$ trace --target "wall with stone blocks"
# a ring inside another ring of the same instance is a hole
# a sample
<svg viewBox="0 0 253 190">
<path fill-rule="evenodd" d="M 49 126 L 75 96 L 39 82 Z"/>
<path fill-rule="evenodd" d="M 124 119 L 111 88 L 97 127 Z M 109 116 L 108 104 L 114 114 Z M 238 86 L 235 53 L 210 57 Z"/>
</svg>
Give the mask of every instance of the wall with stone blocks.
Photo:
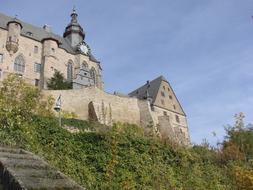
<svg viewBox="0 0 253 190">
<path fill-rule="evenodd" d="M 93 109 L 93 110 L 101 123 L 107 124 L 111 124 L 117 122 L 123 122 L 140 125 L 140 110 L 138 106 L 138 99 L 134 98 L 125 97 L 121 97 L 107 93 L 95 87 L 88 87 L 83 89 L 71 90 L 43 90 L 43 94 L 47 96 L 51 95 L 56 100 L 60 94 L 61 95 L 62 105 L 62 110 L 76 113 L 79 119 L 85 120 L 89 119 L 89 109 Z"/>
</svg>

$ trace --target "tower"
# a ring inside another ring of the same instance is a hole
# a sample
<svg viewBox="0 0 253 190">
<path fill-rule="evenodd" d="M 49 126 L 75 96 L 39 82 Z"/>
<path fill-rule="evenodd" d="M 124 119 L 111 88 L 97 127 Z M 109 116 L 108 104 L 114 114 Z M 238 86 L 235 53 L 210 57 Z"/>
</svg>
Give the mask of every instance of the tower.
<svg viewBox="0 0 253 190">
<path fill-rule="evenodd" d="M 74 8 L 71 14 L 71 21 L 65 29 L 63 36 L 69 43 L 73 48 L 77 48 L 77 45 L 83 41 L 85 37 L 85 34 L 82 27 L 79 24 L 77 20 L 78 14 L 77 14 L 75 9 Z"/>
<path fill-rule="evenodd" d="M 22 25 L 20 21 L 15 17 L 15 18 L 8 22 L 7 24 L 8 32 L 6 44 L 6 48 L 8 52 L 12 55 L 18 51 L 19 41 L 20 34 L 22 29 Z"/>
</svg>

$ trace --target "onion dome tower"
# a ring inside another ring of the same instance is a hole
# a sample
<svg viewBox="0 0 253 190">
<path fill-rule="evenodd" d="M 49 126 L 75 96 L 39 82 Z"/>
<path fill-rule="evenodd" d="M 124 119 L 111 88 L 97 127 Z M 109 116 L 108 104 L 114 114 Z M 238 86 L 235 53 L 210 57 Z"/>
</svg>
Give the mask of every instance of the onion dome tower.
<svg viewBox="0 0 253 190">
<path fill-rule="evenodd" d="M 82 27 L 80 25 L 77 20 L 78 14 L 77 15 L 76 11 L 74 7 L 73 10 L 71 14 L 71 21 L 65 29 L 65 31 L 63 35 L 64 38 L 67 39 L 67 40 L 72 47 L 76 49 L 78 44 L 82 42 L 84 40 L 85 36 L 85 34 Z"/>
</svg>

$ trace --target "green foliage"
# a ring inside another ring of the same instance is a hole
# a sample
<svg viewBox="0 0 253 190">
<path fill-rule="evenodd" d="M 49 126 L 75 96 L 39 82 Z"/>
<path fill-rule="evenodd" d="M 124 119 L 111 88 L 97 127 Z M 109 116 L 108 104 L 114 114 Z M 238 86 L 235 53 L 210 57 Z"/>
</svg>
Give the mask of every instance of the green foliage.
<svg viewBox="0 0 253 190">
<path fill-rule="evenodd" d="M 246 126 L 248 127 L 237 128 L 236 126 L 232 127 L 230 126 L 226 128 L 226 130 L 227 134 L 226 139 L 223 144 L 224 151 L 226 151 L 226 149 L 228 149 L 232 146 L 236 147 L 241 154 L 243 154 L 244 158 L 248 160 L 253 159 L 253 126 L 251 125 Z M 231 154 L 233 154 L 232 152 Z"/>
<path fill-rule="evenodd" d="M 66 111 L 63 110 L 62 112 L 63 118 L 69 119 L 73 119 L 77 118 L 77 116 L 74 112 L 70 112 Z"/>
<path fill-rule="evenodd" d="M 17 138 L 27 133 L 33 136 L 28 141 L 24 141 L 19 144 L 21 147 L 31 151 L 43 157 L 56 167 L 84 186 L 88 189 L 171 189 L 192 189 L 196 190 L 209 189 L 232 189 L 230 185 L 231 181 L 227 176 L 226 171 L 213 162 L 213 153 L 206 154 L 209 150 L 198 148 L 188 149 L 182 148 L 175 150 L 158 140 L 145 137 L 144 133 L 141 129 L 133 125 L 123 124 L 117 124 L 108 132 L 86 133 L 72 134 L 57 126 L 57 120 L 50 118 L 34 117 L 33 121 L 28 128 L 24 128 L 16 134 Z M 5 139 L 12 139 L 7 143 L 10 145 L 17 145 L 12 137 L 12 132 L 1 129 L 0 134 L 5 134 Z M 200 157 L 205 154 L 205 158 Z"/>
<path fill-rule="evenodd" d="M 252 171 L 253 165 L 250 160 L 252 153 L 245 143 L 252 143 L 251 133 L 252 129 L 241 131 L 228 129 L 228 136 L 222 149 L 218 150 L 211 148 L 209 144 L 205 142 L 204 146 L 182 147 L 174 147 L 159 139 L 147 137 L 142 128 L 134 125 L 117 123 L 113 127 L 109 129 L 102 125 L 90 122 L 77 120 L 73 118 L 69 119 L 63 118 L 63 125 L 75 126 L 79 129 L 92 129 L 92 132 L 69 133 L 68 131 L 58 126 L 58 120 L 52 117 L 50 110 L 53 101 L 50 99 L 42 101 L 39 90 L 26 84 L 20 79 L 14 76 L 10 76 L 3 84 L 0 90 L 0 143 L 4 145 L 17 146 L 33 152 L 47 160 L 51 164 L 69 176 L 88 189 L 124 189 L 128 190 L 133 189 L 156 190 L 168 189 L 183 190 L 235 190 L 239 189 L 246 190 L 252 189 Z M 233 143 L 237 148 L 231 148 L 226 153 L 227 157 L 224 162 L 221 162 L 220 156 L 225 154 L 228 143 Z M 245 160 L 237 157 L 231 157 L 235 149 L 247 156 Z M 247 140 L 240 139 L 245 137 Z"/>
<path fill-rule="evenodd" d="M 53 77 L 48 80 L 47 85 L 48 89 L 53 90 L 61 90 L 72 89 L 72 83 L 68 81 L 65 80 L 63 74 L 60 72 L 56 70 L 54 73 Z"/>
<path fill-rule="evenodd" d="M 2 86 L 0 88 L 0 127 L 19 127 L 22 123 L 32 121 L 32 114 L 39 114 L 42 116 L 51 116 L 52 98 L 44 99 L 41 95 L 39 89 L 33 86 L 26 84 L 21 78 L 16 75 L 11 74 L 3 82 Z"/>
<path fill-rule="evenodd" d="M 235 166 L 233 171 L 238 189 L 243 190 L 252 190 L 253 188 L 253 169 L 251 168 L 244 168 L 239 166 Z"/>
</svg>

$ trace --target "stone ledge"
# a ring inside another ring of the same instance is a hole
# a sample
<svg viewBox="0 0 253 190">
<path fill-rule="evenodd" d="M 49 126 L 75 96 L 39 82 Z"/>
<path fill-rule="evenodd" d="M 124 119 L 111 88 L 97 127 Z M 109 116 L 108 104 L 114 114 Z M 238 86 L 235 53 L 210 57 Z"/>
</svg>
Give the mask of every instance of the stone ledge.
<svg viewBox="0 0 253 190">
<path fill-rule="evenodd" d="M 59 189 L 85 190 L 72 180 L 63 174 L 52 167 L 40 158 L 36 156 L 29 152 L 25 151 L 21 149 L 15 149 L 3 147 L 0 147 L 0 190 L 36 190 L 34 189 L 41 190 L 52 190 L 56 189 L 61 190 Z"/>
</svg>

